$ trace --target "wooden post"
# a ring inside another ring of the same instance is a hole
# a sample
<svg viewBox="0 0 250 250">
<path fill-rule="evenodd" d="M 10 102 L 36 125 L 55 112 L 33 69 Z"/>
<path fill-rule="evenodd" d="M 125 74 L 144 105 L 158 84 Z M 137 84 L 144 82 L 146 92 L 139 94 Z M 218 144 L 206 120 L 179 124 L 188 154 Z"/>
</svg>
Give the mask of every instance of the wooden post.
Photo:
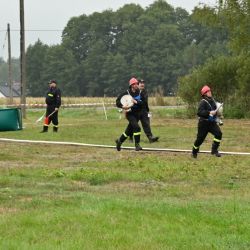
<svg viewBox="0 0 250 250">
<path fill-rule="evenodd" d="M 23 117 L 26 118 L 26 66 L 25 47 L 25 35 L 24 28 L 25 30 L 24 19 L 24 0 L 20 0 L 20 62 L 21 80 L 21 106 Z"/>
<path fill-rule="evenodd" d="M 11 48 L 10 31 L 10 25 L 8 22 L 7 26 L 8 40 L 8 74 L 9 90 L 9 104 L 13 105 L 13 88 L 12 75 L 12 71 L 11 54 Z"/>
</svg>

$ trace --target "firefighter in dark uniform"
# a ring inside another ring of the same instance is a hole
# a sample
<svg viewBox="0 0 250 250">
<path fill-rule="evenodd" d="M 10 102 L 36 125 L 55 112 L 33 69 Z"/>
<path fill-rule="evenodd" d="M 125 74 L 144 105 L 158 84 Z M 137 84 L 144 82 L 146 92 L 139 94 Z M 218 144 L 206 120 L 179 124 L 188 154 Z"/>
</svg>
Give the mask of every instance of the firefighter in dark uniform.
<svg viewBox="0 0 250 250">
<path fill-rule="evenodd" d="M 129 89 L 125 92 L 119 95 L 116 100 L 116 106 L 123 109 L 125 111 L 126 117 L 129 123 L 125 131 L 120 137 L 120 138 L 115 141 L 117 150 L 120 151 L 122 143 L 131 135 L 134 137 L 135 146 L 135 150 L 138 151 L 142 150 L 142 148 L 140 145 L 140 141 L 141 129 L 138 123 L 141 109 L 144 102 L 144 97 L 142 93 L 141 94 L 139 88 L 138 83 L 139 83 L 137 79 L 133 77 L 133 78 L 130 79 L 129 84 Z M 133 101 L 134 105 L 129 109 L 121 104 L 121 97 L 125 95 L 130 95 L 133 97 Z"/>
<path fill-rule="evenodd" d="M 152 143 L 158 141 L 159 137 L 154 137 L 151 131 L 150 122 L 148 100 L 148 94 L 146 89 L 145 88 L 145 82 L 142 78 L 140 81 L 139 79 L 139 87 L 140 91 L 143 95 L 145 99 L 142 105 L 142 108 L 140 114 L 140 119 L 144 132 L 148 138 L 149 142 Z"/>
<path fill-rule="evenodd" d="M 214 135 L 213 143 L 212 145 L 211 154 L 217 156 L 217 157 L 221 157 L 221 155 L 218 151 L 219 146 L 222 139 L 222 134 L 221 130 L 216 121 L 216 103 L 212 96 L 211 89 L 206 85 L 201 89 L 201 93 L 202 99 L 199 105 L 197 115 L 199 116 L 197 137 L 194 143 L 192 151 L 192 157 L 197 158 L 197 155 L 199 151 L 199 148 L 205 139 L 207 135 L 209 132 Z"/>
<path fill-rule="evenodd" d="M 51 122 L 52 122 L 53 126 L 53 131 L 56 132 L 58 131 L 58 114 L 59 108 L 61 105 L 61 92 L 59 88 L 56 87 L 57 83 L 55 80 L 51 80 L 49 83 L 49 87 L 47 92 L 46 95 L 45 101 L 47 105 L 46 112 L 46 117 L 44 121 L 44 123 L 43 130 L 40 132 L 48 132 L 48 128 Z"/>
</svg>

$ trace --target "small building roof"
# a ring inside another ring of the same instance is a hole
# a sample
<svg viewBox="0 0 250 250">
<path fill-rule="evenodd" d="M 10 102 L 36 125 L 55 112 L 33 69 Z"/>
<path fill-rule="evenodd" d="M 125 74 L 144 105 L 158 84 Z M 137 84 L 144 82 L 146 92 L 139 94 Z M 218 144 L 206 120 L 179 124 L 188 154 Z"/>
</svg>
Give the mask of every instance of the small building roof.
<svg viewBox="0 0 250 250">
<path fill-rule="evenodd" d="M 10 91 L 9 86 L 5 85 L 0 85 L 0 96 L 3 96 L 7 98 L 8 97 L 10 97 Z M 13 94 L 13 97 L 20 97 L 21 93 L 20 86 L 13 86 L 12 90 Z"/>
</svg>

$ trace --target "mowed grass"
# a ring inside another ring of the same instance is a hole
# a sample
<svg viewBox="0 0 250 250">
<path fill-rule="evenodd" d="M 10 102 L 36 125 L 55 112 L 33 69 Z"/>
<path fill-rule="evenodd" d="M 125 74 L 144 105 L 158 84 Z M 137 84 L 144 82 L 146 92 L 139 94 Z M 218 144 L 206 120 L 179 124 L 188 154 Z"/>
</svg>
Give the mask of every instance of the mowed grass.
<svg viewBox="0 0 250 250">
<path fill-rule="evenodd" d="M 179 153 L 139 152 L 123 150 L 119 153 L 114 149 L 90 148 L 86 147 L 5 142 L 0 142 L 0 249 L 250 249 L 250 243 L 250 198 L 250 156 L 225 155 L 220 159 L 207 154 L 200 154 L 197 160 L 192 159 L 189 153 Z M 114 141 L 123 131 L 127 123 L 114 108 L 107 110 L 108 120 L 106 120 L 102 109 L 87 108 L 89 109 L 62 109 L 59 116 L 60 124 L 59 134 L 53 133 L 51 129 L 47 134 L 39 134 L 43 124 L 34 123 L 42 115 L 43 111 L 28 111 L 27 117 L 24 121 L 24 131 L 1 132 L 0 137 L 5 138 L 64 141 L 114 145 Z M 160 136 L 160 142 L 150 145 L 143 133 L 141 143 L 142 147 L 154 147 L 191 149 L 196 133 L 196 119 L 186 119 L 184 110 L 153 109 L 152 128 L 154 134 Z M 222 151 L 250 152 L 249 120 L 224 120 Z M 209 135 L 201 149 L 209 150 L 213 139 Z M 128 141 L 125 146 L 133 146 Z"/>
</svg>

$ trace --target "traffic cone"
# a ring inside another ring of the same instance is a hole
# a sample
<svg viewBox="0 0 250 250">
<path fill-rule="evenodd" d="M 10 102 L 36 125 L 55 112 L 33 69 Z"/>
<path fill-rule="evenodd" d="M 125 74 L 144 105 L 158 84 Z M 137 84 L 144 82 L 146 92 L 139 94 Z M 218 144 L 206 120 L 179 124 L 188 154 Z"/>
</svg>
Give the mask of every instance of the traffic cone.
<svg viewBox="0 0 250 250">
<path fill-rule="evenodd" d="M 45 117 L 44 122 L 44 124 L 49 125 L 49 117 L 47 117 L 49 116 Z"/>
</svg>

